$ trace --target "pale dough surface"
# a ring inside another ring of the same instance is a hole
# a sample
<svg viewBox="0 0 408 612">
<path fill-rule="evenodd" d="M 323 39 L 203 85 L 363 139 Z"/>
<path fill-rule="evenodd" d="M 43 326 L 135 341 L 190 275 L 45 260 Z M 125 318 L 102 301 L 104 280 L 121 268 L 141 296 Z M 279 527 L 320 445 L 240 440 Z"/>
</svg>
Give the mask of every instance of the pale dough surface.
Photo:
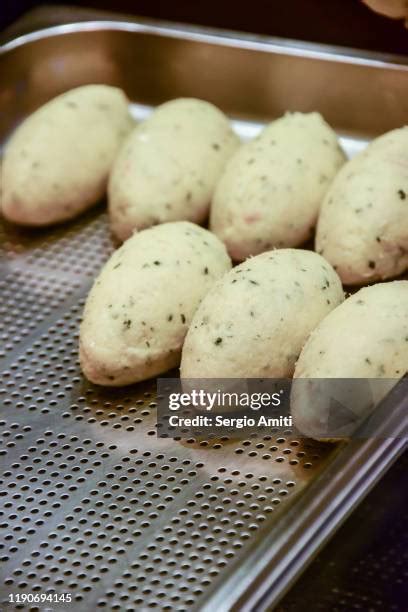
<svg viewBox="0 0 408 612">
<path fill-rule="evenodd" d="M 75 216 L 98 201 L 105 193 L 110 170 L 122 142 L 128 134 L 133 123 L 128 110 L 128 101 L 121 89 L 102 85 L 87 85 L 69 91 L 51 100 L 28 117 L 16 130 L 6 146 L 1 170 L 2 200 L 1 207 L 3 215 L 10 221 L 23 225 L 42 226 L 64 221 Z"/>
<path fill-rule="evenodd" d="M 338 143 L 336 134 L 318 113 L 288 113 L 283 117 L 269 124 L 258 137 L 240 147 L 228 163 L 215 192 L 210 217 L 210 227 L 225 243 L 232 258 L 239 261 L 275 247 L 293 247 L 301 245 L 312 235 L 321 202 L 332 180 L 346 159 Z"/>
<path fill-rule="evenodd" d="M 219 109 L 206 101 L 194 99 L 177 99 L 159 106 L 145 122 L 136 127 L 122 148 L 113 169 L 109 183 L 109 208 L 112 231 L 120 239 L 125 240 L 135 231 L 163 222 L 185 220 L 201 223 L 206 219 L 214 189 L 227 161 L 239 145 L 239 140 L 232 130 L 229 120 Z"/>
<path fill-rule="evenodd" d="M 296 360 L 309 334 L 324 317 L 344 299 L 341 283 L 336 273 L 322 257 L 313 252 L 299 249 L 281 249 L 261 254 L 239 265 L 217 282 L 204 299 L 195 313 L 183 347 L 181 373 L 182 378 L 216 378 L 287 377 L 293 374 Z"/>
<path fill-rule="evenodd" d="M 316 250 L 324 256 L 336 269 L 345 284 L 364 284 L 397 276 L 404 272 L 408 267 L 408 126 L 392 131 L 376 139 L 362 152 L 343 166 L 326 195 L 319 216 L 316 235 Z"/>
<path fill-rule="evenodd" d="M 195 311 L 204 295 L 221 276 L 231 268 L 231 263 L 224 246 L 215 236 L 206 230 L 189 222 L 174 222 L 161 225 L 139 232 L 126 241 L 110 258 L 96 280 L 86 302 L 80 334 L 80 358 L 83 371 L 92 382 L 103 385 L 119 386 L 150 378 L 178 365 L 185 335 Z"/>
<path fill-rule="evenodd" d="M 408 281 L 395 281 L 386 283 L 382 283 L 361 289 L 333 310 L 312 332 L 303 349 L 297 362 L 294 377 L 299 380 L 298 387 L 295 379 L 292 391 L 291 410 L 296 427 L 304 434 L 316 437 L 324 437 L 332 406 L 327 400 L 327 393 L 320 394 L 319 379 L 343 379 L 337 388 L 340 398 L 347 397 L 347 379 L 361 379 L 361 397 L 355 397 L 357 387 L 351 382 L 351 393 L 347 399 L 357 415 L 363 410 L 366 399 L 367 380 L 375 379 L 370 392 L 377 403 L 408 370 Z M 336 398 L 336 387 L 331 382 L 330 393 Z M 305 384 L 305 379 L 310 379 L 310 389 Z"/>
</svg>

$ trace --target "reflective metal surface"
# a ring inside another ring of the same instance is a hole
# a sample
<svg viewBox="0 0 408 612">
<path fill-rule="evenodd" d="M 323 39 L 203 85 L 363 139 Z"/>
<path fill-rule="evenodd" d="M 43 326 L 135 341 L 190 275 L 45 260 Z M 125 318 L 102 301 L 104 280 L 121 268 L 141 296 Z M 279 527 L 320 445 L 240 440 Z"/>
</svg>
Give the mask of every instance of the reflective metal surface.
<svg viewBox="0 0 408 612">
<path fill-rule="evenodd" d="M 408 119 L 408 67 L 404 58 L 391 57 L 359 56 L 347 51 L 339 52 L 323 46 L 303 47 L 247 35 L 235 37 L 233 33 L 218 36 L 210 31 L 201 31 L 193 27 L 181 29 L 120 22 L 93 22 L 59 26 L 38 33 L 29 34 L 5 45 L 1 58 L 0 83 L 0 103 L 2 108 L 0 130 L 3 134 L 22 116 L 49 98 L 70 87 L 91 82 L 102 82 L 124 87 L 131 99 L 151 105 L 176 96 L 192 96 L 208 99 L 231 114 L 259 119 L 276 116 L 288 110 L 310 111 L 317 110 L 333 125 L 341 131 L 372 135 L 403 125 Z"/>
<path fill-rule="evenodd" d="M 20 609 L 7 601 L 10 593 L 72 593 L 74 610 L 192 610 L 264 609 L 274 604 L 317 549 L 399 453 L 404 442 L 391 439 L 399 427 L 398 413 L 385 430 L 384 439 L 337 447 L 295 439 L 290 431 L 261 439 L 176 442 L 155 437 L 155 381 L 120 390 L 98 388 L 84 381 L 78 366 L 77 337 L 83 302 L 93 278 L 113 248 L 102 206 L 71 223 L 52 229 L 31 231 L 2 226 L 0 236 L 0 390 L 2 447 L 0 451 L 1 609 Z M 343 133 L 361 132 L 362 139 L 348 137 L 343 141 L 351 154 L 371 135 L 402 124 L 407 116 L 407 66 L 333 56 L 328 52 L 282 47 L 259 40 L 238 40 L 228 36 L 117 23 L 69 26 L 26 37 L 5 46 L 0 55 L 0 120 L 3 139 L 26 113 L 63 90 L 89 81 L 122 85 L 134 102 L 134 116 L 145 116 L 151 104 L 180 95 L 193 95 L 211 100 L 238 118 L 235 125 L 242 137 L 255 133 L 263 119 L 288 109 L 319 110 Z M 46 609 L 68 609 L 54 603 Z"/>
</svg>

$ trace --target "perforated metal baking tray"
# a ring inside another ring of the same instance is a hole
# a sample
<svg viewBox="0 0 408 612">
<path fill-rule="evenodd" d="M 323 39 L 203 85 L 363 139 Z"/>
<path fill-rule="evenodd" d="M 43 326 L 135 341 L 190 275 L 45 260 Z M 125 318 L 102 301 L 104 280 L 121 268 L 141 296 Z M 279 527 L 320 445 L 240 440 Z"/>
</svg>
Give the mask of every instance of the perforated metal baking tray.
<svg viewBox="0 0 408 612">
<path fill-rule="evenodd" d="M 405 443 L 402 433 L 407 398 L 394 398 L 388 417 L 378 426 L 377 437 L 334 446 L 295 438 L 290 430 L 260 439 L 180 442 L 155 437 L 155 381 L 119 390 L 106 390 L 90 385 L 80 374 L 77 349 L 78 327 L 84 300 L 93 278 L 113 249 L 103 204 L 77 220 L 53 229 L 29 231 L 2 224 L 0 275 L 0 387 L 2 447 L 0 451 L 1 609 L 148 610 L 260 610 L 271 609 L 312 556 L 400 453 Z M 404 124 L 408 116 L 408 70 L 403 59 L 367 56 L 319 47 L 300 47 L 294 43 L 147 23 L 97 22 L 55 27 L 8 42 L 0 51 L 0 133 L 3 143 L 20 119 L 46 100 L 66 89 L 93 81 L 123 86 L 132 100 L 135 117 L 144 117 L 156 103 L 178 96 L 197 96 L 216 103 L 233 117 L 235 128 L 245 138 L 258 132 L 263 122 L 288 110 L 319 110 L 340 132 L 344 147 L 353 155 L 371 136 Z M 72 603 L 10 603 L 10 594 L 72 593 Z"/>
</svg>

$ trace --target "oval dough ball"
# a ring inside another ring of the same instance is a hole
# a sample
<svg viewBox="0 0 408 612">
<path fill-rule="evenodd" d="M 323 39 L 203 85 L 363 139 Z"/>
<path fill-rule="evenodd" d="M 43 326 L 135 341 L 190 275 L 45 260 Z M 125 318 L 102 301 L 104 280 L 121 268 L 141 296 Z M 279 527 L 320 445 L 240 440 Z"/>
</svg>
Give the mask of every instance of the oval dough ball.
<svg viewBox="0 0 408 612">
<path fill-rule="evenodd" d="M 175 222 L 162 225 L 140 232 L 129 239 L 113 254 L 100 273 L 87 299 L 80 334 L 80 358 L 83 371 L 89 380 L 100 385 L 119 386 L 140 381 L 152 377 L 178 365 L 185 335 L 193 315 L 200 301 L 216 280 L 231 268 L 231 262 L 222 243 L 209 231 L 188 222 Z"/>
<path fill-rule="evenodd" d="M 210 227 L 225 243 L 232 258 L 239 261 L 275 247 L 292 247 L 300 245 L 310 238 L 317 219 L 319 207 L 329 185 L 345 159 L 334 132 L 318 113 L 303 114 L 294 112 L 274 121 L 254 140 L 242 146 L 230 160 L 217 186 L 211 210 Z"/>
<path fill-rule="evenodd" d="M 128 100 L 120 89 L 103 85 L 89 85 L 74 89 L 55 98 L 30 115 L 15 131 L 6 146 L 2 171 L 2 214 L 10 221 L 23 225 L 40 226 L 61 222 L 76 216 L 104 196 L 111 166 L 122 142 L 129 132 L 132 124 L 128 109 Z"/>
<path fill-rule="evenodd" d="M 186 379 L 205 378 L 228 378 L 287 377 L 292 375 L 296 360 L 307 337 L 321 319 L 344 299 L 341 283 L 336 273 L 324 259 L 313 252 L 297 249 L 282 249 L 261 254 L 239 265 L 217 282 L 204 299 L 194 316 L 183 347 L 181 366 L 181 376 Z"/>
<path fill-rule="evenodd" d="M 228 119 L 221 111 L 211 104 L 202 100 L 190 99 L 176 99 L 162 105 L 142 124 L 135 129 L 124 145 L 113 168 L 109 184 L 109 207 L 112 231 L 118 238 L 125 240 L 135 231 L 166 221 L 189 220 L 200 224 L 206 219 L 214 189 L 227 161 L 239 144 L 239 139 L 233 132 Z"/>
<path fill-rule="evenodd" d="M 306 436 L 327 438 L 328 427 L 336 425 L 336 413 L 328 414 L 334 406 L 326 400 L 328 391 L 335 400 L 339 392 L 339 405 L 333 409 L 341 410 L 341 406 L 349 407 L 341 400 L 348 397 L 357 419 L 364 415 L 365 405 L 361 394 L 366 394 L 367 379 L 374 379 L 370 392 L 377 403 L 395 383 L 395 379 L 401 378 L 408 369 L 408 281 L 395 281 L 363 288 L 347 299 L 327 316 L 312 332 L 303 348 L 295 368 L 295 379 L 311 379 L 309 389 L 305 380 L 296 381 L 293 386 L 291 408 L 295 426 Z M 343 434 L 349 435 L 356 424 L 345 419 Z M 341 379 L 341 383 L 336 386 L 329 382 L 327 387 L 321 385 L 320 379 Z M 348 379 L 359 379 L 363 385 L 348 383 Z M 357 392 L 359 397 L 352 398 Z M 349 416 L 345 413 L 340 418 Z"/>
<path fill-rule="evenodd" d="M 351 160 L 341 169 L 325 197 L 320 213 L 316 235 L 316 250 L 323 255 L 336 269 L 345 284 L 362 284 L 394 277 L 404 272 L 408 267 L 408 126 L 388 133 L 376 139 L 361 153 Z"/>
</svg>

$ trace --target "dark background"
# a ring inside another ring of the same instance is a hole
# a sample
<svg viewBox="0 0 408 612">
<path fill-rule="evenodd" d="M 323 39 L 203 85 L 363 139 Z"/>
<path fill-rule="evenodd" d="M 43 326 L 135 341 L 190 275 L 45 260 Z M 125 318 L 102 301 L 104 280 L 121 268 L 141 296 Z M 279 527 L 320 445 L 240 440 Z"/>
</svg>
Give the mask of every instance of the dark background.
<svg viewBox="0 0 408 612">
<path fill-rule="evenodd" d="M 281 603 L 277 612 L 359 612 L 405 612 L 408 608 L 408 536 L 406 527 L 408 520 L 408 493 L 407 480 L 408 458 L 406 453 L 380 482 L 353 514 L 298 581 Z M 0 0 L 0 31 L 5 28 L 27 11 L 43 4 L 51 6 L 65 5 L 87 7 L 176 21 L 357 48 L 374 51 L 395 53 L 408 56 L 408 32 L 401 21 L 394 21 L 373 13 L 358 0 L 252 0 L 248 2 L 225 0 L 133 0 L 70 2 L 56 2 L 40 3 L 29 0 Z"/>
<path fill-rule="evenodd" d="M 404 28 L 403 22 L 389 19 L 373 12 L 358 0 L 252 0 L 248 1 L 232 0 L 98 0 L 55 2 L 37 2 L 30 0 L 0 0 L 1 30 L 26 11 L 39 5 L 66 5 L 88 7 L 171 20 L 297 39 L 408 55 L 408 30 Z"/>
</svg>

